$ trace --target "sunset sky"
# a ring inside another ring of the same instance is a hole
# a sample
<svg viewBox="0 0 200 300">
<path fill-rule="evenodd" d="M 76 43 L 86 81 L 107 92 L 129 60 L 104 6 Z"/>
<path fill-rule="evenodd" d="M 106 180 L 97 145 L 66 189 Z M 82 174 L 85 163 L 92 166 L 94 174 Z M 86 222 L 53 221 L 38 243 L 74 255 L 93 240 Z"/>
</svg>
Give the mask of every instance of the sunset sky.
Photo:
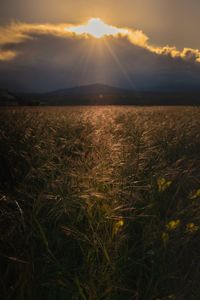
<svg viewBox="0 0 200 300">
<path fill-rule="evenodd" d="M 36 92 L 43 92 L 66 87 L 96 83 L 96 82 L 140 90 L 197 90 L 200 85 L 200 42 L 199 38 L 200 18 L 200 0 L 126 0 L 122 1 L 114 0 L 107 1 L 59 0 L 1 0 L 0 5 L 0 88 L 5 88 L 13 91 Z"/>
</svg>

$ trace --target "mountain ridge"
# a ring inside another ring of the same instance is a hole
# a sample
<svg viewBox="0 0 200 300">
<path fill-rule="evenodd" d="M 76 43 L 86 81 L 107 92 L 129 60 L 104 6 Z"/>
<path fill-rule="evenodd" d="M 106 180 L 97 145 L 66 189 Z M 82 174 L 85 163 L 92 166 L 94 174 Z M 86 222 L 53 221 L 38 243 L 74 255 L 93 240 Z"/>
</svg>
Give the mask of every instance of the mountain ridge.
<svg viewBox="0 0 200 300">
<path fill-rule="evenodd" d="M 96 83 L 94 84 L 77 86 L 58 90 L 46 93 L 38 94 L 12 94 L 13 98 L 9 100 L 4 98 L 2 105 L 8 105 L 13 103 L 17 101 L 18 105 L 52 105 L 56 106 L 75 105 L 144 105 L 200 105 L 200 92 L 147 92 L 141 91 L 141 92 L 133 90 L 110 86 L 105 84 Z M 11 94 L 6 90 L 7 95 Z"/>
<path fill-rule="evenodd" d="M 92 84 L 76 86 L 62 89 L 61 89 L 46 93 L 42 93 L 44 94 L 53 95 L 76 95 L 81 94 L 79 95 L 88 94 L 96 94 L 100 93 L 102 94 L 113 93 L 111 94 L 115 93 L 119 94 L 120 93 L 132 93 L 135 91 L 129 89 L 118 87 L 113 86 L 99 83 L 96 83 Z"/>
</svg>

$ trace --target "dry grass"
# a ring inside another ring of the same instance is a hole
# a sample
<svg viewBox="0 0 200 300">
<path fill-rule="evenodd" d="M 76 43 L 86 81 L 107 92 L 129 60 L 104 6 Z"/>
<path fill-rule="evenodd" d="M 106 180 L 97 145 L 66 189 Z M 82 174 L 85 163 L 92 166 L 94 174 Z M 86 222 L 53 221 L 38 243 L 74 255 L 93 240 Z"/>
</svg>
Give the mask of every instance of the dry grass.
<svg viewBox="0 0 200 300">
<path fill-rule="evenodd" d="M 80 300 L 119 300 L 124 299 L 147 300 L 165 299 L 196 300 L 200 299 L 199 283 L 200 279 L 200 190 L 200 157 L 200 108 L 143 108 L 121 107 L 72 107 L 68 108 L 8 109 L 0 112 L 0 263 L 0 288 L 2 299 L 36 300 Z"/>
</svg>

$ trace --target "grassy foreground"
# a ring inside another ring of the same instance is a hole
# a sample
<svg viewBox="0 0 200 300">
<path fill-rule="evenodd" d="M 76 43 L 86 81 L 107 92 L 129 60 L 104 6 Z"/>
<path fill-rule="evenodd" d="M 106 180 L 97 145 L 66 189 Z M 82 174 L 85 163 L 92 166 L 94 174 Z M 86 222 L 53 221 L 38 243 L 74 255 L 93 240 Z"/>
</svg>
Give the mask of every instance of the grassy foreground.
<svg viewBox="0 0 200 300">
<path fill-rule="evenodd" d="M 0 291 L 2 299 L 37 300 L 132 300 L 156 300 L 161 299 L 200 300 L 199 284 L 200 280 L 200 108 L 142 108 L 120 107 L 74 107 L 68 108 L 8 109 L 0 112 Z"/>
</svg>

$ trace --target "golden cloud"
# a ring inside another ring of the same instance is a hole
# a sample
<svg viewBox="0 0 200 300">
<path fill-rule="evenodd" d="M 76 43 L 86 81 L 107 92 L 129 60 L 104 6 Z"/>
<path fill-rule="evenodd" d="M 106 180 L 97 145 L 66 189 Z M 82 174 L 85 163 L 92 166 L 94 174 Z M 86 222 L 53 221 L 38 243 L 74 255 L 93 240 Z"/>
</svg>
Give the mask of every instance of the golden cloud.
<svg viewBox="0 0 200 300">
<path fill-rule="evenodd" d="M 187 60 L 189 61 L 194 60 L 192 61 L 200 62 L 200 50 L 196 49 L 188 48 L 183 48 L 182 50 L 178 50 L 175 46 L 173 47 L 168 46 L 160 47 L 153 46 L 149 45 L 147 45 L 147 49 L 152 52 L 157 54 L 162 55 L 170 56 L 173 58 L 180 58 L 187 61 Z"/>
<path fill-rule="evenodd" d="M 17 53 L 13 51 L 6 51 L 0 50 L 0 61 L 7 61 L 11 60 L 16 57 Z"/>
<path fill-rule="evenodd" d="M 0 46 L 4 46 L 13 43 L 19 43 L 29 39 L 32 39 L 34 34 L 45 35 L 51 35 L 60 37 L 87 38 L 100 38 L 104 36 L 112 36 L 117 38 L 122 37 L 126 37 L 131 43 L 135 45 L 146 49 L 149 51 L 159 55 L 169 56 L 173 58 L 180 58 L 184 60 L 200 62 L 200 49 L 185 48 L 179 51 L 175 46 L 172 47 L 167 45 L 163 47 L 156 46 L 149 43 L 149 39 L 147 35 L 143 31 L 125 28 L 118 28 L 104 23 L 100 19 L 96 19 L 96 24 L 93 25 L 97 26 L 98 31 L 96 35 L 94 30 L 91 26 L 94 19 L 92 19 L 86 24 L 81 24 L 77 26 L 73 26 L 70 24 L 32 24 L 16 22 L 9 25 L 0 27 Z M 6 50 L 0 50 L 0 60 L 12 60 L 17 56 L 17 52 Z M 100 24 L 103 28 L 99 28 Z M 104 29 L 104 33 L 100 31 Z"/>
<path fill-rule="evenodd" d="M 145 34 L 140 30 L 128 30 L 128 38 L 130 41 L 132 43 L 138 46 L 140 46 L 146 48 L 148 47 L 148 44 L 147 43 L 149 39 L 147 35 Z"/>
<path fill-rule="evenodd" d="M 0 27 L 0 45 L 2 45 L 12 43 L 18 43 L 27 39 L 32 39 L 31 35 L 34 34 L 48 34 L 58 36 L 69 36 L 70 32 L 65 31 L 66 25 L 67 24 L 60 24 L 56 25 L 48 24 L 29 24 L 17 22 L 18 23 L 12 23 L 8 26 L 4 27 Z"/>
<path fill-rule="evenodd" d="M 98 18 L 91 18 L 86 24 L 77 26 L 67 27 L 66 28 L 67 31 L 73 32 L 79 35 L 86 34 L 90 35 L 96 38 L 102 38 L 102 37 L 110 35 L 113 36 L 120 35 L 118 34 L 126 35 L 128 34 L 128 30 L 126 29 L 118 28 L 114 26 L 110 25 L 108 25 Z"/>
</svg>

